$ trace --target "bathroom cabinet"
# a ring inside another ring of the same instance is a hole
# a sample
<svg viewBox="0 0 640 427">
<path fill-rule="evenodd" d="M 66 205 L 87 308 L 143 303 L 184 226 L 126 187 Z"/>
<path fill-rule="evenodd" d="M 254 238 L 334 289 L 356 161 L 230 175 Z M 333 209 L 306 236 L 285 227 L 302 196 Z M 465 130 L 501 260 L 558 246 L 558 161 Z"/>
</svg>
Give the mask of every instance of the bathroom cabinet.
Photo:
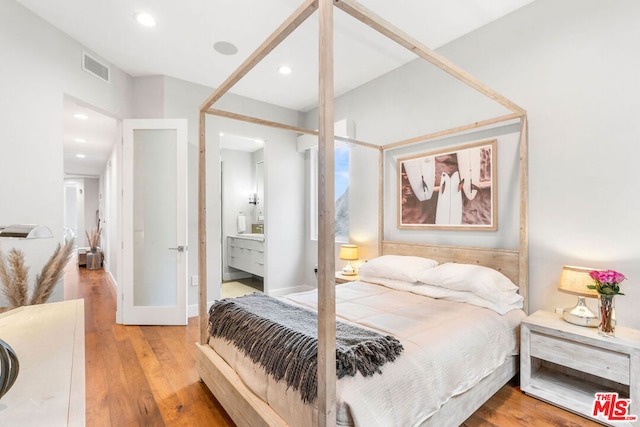
<svg viewBox="0 0 640 427">
<path fill-rule="evenodd" d="M 227 236 L 227 260 L 228 266 L 250 273 L 257 276 L 264 277 L 264 250 L 265 248 L 264 235 L 251 234 L 247 235 Z"/>
</svg>

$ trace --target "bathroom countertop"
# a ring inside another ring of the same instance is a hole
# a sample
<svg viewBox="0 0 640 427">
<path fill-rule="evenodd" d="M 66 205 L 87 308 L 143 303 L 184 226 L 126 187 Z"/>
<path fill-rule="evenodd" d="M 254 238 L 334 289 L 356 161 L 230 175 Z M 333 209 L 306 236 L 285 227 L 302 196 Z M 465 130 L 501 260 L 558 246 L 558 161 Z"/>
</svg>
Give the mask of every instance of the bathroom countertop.
<svg viewBox="0 0 640 427">
<path fill-rule="evenodd" d="M 251 240 L 264 241 L 265 239 L 264 234 L 258 233 L 246 233 L 242 234 L 237 234 L 231 237 L 238 238 L 239 238 Z"/>
</svg>

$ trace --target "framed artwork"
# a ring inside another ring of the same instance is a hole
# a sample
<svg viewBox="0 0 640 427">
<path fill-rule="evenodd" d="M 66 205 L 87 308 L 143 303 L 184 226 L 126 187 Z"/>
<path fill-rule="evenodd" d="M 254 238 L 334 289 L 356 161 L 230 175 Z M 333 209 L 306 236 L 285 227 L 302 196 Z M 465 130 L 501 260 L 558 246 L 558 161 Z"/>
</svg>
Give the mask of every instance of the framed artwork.
<svg viewBox="0 0 640 427">
<path fill-rule="evenodd" d="M 495 139 L 402 158 L 397 160 L 398 180 L 398 227 L 402 229 L 448 229 L 493 231 L 497 230 L 497 146 Z"/>
</svg>

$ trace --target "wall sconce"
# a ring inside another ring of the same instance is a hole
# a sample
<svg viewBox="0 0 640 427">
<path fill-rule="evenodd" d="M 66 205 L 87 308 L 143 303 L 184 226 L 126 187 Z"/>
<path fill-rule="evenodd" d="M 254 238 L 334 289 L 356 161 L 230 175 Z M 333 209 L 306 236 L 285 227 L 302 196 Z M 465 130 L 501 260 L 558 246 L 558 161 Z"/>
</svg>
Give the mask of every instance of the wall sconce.
<svg viewBox="0 0 640 427">
<path fill-rule="evenodd" d="M 594 280 L 590 277 L 589 272 L 595 269 L 589 268 L 570 266 L 563 266 L 561 276 L 558 287 L 559 291 L 579 296 L 578 301 L 574 307 L 567 308 L 563 310 L 563 319 L 567 322 L 582 326 L 594 327 L 598 326 L 598 317 L 586 306 L 585 297 L 590 297 L 594 298 L 598 297 L 597 291 L 589 289 L 587 286 L 593 284 Z"/>
<path fill-rule="evenodd" d="M 358 249 L 358 245 L 349 244 L 341 245 L 339 254 L 339 258 L 348 261 L 348 264 L 342 270 L 342 275 L 355 275 L 356 271 L 351 262 L 359 259 Z"/>
<path fill-rule="evenodd" d="M 259 203 L 259 199 L 257 193 L 250 193 L 249 198 L 249 204 L 257 205 Z"/>
</svg>

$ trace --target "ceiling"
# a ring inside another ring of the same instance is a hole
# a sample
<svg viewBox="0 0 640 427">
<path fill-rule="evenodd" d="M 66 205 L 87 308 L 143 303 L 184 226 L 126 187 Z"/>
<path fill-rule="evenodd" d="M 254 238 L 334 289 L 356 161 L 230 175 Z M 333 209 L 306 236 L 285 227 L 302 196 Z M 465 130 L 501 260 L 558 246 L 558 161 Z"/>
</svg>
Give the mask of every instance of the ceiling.
<svg viewBox="0 0 640 427">
<path fill-rule="evenodd" d="M 165 75 L 214 88 L 218 86 L 252 54 L 268 36 L 302 4 L 304 0 L 191 0 L 184 2 L 165 0 L 106 1 L 102 0 L 16 0 L 21 4 L 79 42 L 103 60 L 133 76 Z M 232 88 L 230 92 L 269 103 L 304 112 L 316 107 L 318 78 L 317 69 L 318 20 L 316 12 Z M 361 4 L 434 50 L 527 4 L 534 0 L 360 0 Z M 335 93 L 341 95 L 414 59 L 415 55 L 379 34 L 336 8 L 334 40 L 335 50 Z M 224 55 L 214 50 L 213 44 L 222 41 L 233 43 L 239 49 L 235 55 Z M 146 11 L 155 17 L 155 27 L 143 27 L 134 20 L 133 14 Z M 292 74 L 282 75 L 276 71 L 282 64 L 292 67 Z"/>
<path fill-rule="evenodd" d="M 65 178 L 80 177 L 93 177 L 98 178 L 104 169 L 106 163 L 112 151 L 117 134 L 117 121 L 113 118 L 100 113 L 68 97 L 65 97 L 63 112 L 63 145 Z M 83 114 L 86 118 L 73 117 L 78 114 Z M 85 157 L 79 159 L 78 154 Z"/>
</svg>

